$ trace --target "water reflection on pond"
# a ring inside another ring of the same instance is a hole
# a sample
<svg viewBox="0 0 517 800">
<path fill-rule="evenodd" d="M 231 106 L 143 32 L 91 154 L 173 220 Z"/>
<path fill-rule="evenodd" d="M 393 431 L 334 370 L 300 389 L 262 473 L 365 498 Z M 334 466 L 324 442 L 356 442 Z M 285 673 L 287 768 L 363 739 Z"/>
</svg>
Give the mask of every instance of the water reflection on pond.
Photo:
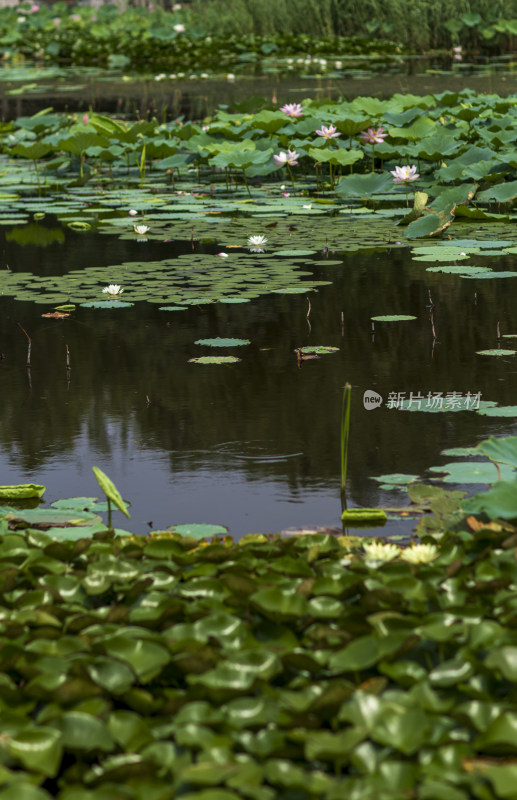
<svg viewBox="0 0 517 800">
<path fill-rule="evenodd" d="M 264 69 L 259 65 L 252 68 L 237 66 L 235 73 L 202 77 L 198 74 L 122 75 L 113 71 L 83 68 L 0 69 L 1 117 L 5 120 L 36 113 L 43 107 L 50 106 L 57 111 L 83 111 L 90 108 L 101 113 L 114 113 L 131 117 L 153 115 L 169 120 L 184 115 L 186 119 L 201 119 L 210 114 L 221 104 L 231 106 L 254 96 L 263 97 L 268 104 L 277 98 L 279 104 L 306 98 L 352 99 L 360 93 L 386 99 L 396 93 L 407 93 L 421 95 L 449 90 L 460 91 L 467 87 L 478 93 L 496 93 L 504 96 L 517 92 L 517 75 L 511 55 L 490 59 L 479 57 L 454 64 L 449 53 L 434 56 L 399 57 L 388 61 L 356 58 L 338 62 L 341 68 L 335 69 L 330 62 L 323 72 L 305 66 L 304 71 L 286 71 L 284 63 Z"/>
<path fill-rule="evenodd" d="M 155 527 L 184 522 L 210 522 L 228 525 L 233 535 L 307 525 L 339 525 L 339 425 L 342 388 L 346 380 L 354 386 L 349 466 L 349 502 L 354 505 L 398 504 L 404 496 L 382 491 L 370 476 L 393 472 L 423 474 L 431 464 L 443 463 L 437 453 L 446 446 L 469 445 L 490 434 L 508 434 L 515 428 L 511 420 L 488 419 L 471 412 L 425 415 L 382 408 L 367 412 L 362 405 L 363 391 L 373 388 L 386 400 L 390 392 L 481 392 L 484 399 L 512 405 L 517 367 L 514 357 L 490 358 L 476 355 L 477 350 L 495 346 L 498 321 L 503 333 L 516 333 L 510 280 L 476 281 L 424 272 L 426 264 L 411 261 L 407 249 L 380 249 L 331 256 L 343 264 L 326 266 L 323 254 L 315 269 L 318 278 L 334 282 L 312 293 L 309 321 L 306 295 L 269 295 L 242 305 L 202 305 L 180 313 L 159 311 L 156 305 L 143 303 L 117 310 L 78 309 L 68 320 L 41 319 L 48 307 L 4 298 L 0 302 L 3 400 L 0 413 L 1 483 L 37 481 L 48 485 L 46 499 L 98 493 L 90 467 L 95 463 L 114 478 L 124 497 L 133 504 L 129 528 L 143 533 L 150 521 Z M 14 270 L 50 274 L 95 263 L 99 267 L 135 258 L 155 259 L 175 252 L 172 243 L 149 243 L 149 248 L 110 237 L 66 232 L 64 240 L 42 249 L 3 241 L 3 260 Z M 215 336 L 249 338 L 251 345 L 232 351 L 243 360 L 231 366 L 197 366 L 187 359 L 209 352 L 195 343 L 196 339 Z M 298 364 L 294 350 L 307 344 L 339 346 L 339 353 Z M 416 315 L 415 321 L 371 325 L 371 316 L 386 313 Z M 32 369 L 25 369 L 26 340 L 17 322 L 32 336 Z M 434 344 L 428 313 L 429 292 L 433 300 L 437 340 Z M 515 256 L 499 257 L 496 269 L 516 269 Z M 68 381 L 64 346 L 69 345 L 72 367 Z M 191 246 L 186 242 L 178 244 L 178 253 Z"/>
</svg>

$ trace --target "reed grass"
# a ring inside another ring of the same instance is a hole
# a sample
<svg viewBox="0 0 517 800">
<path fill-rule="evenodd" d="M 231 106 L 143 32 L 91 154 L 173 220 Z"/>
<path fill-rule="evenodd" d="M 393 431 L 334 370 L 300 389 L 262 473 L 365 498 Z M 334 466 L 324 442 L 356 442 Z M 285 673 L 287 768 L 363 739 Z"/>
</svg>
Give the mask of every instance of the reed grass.
<svg viewBox="0 0 517 800">
<path fill-rule="evenodd" d="M 373 35 L 398 41 L 417 50 L 449 46 L 463 37 L 471 40 L 476 28 L 463 23 L 459 35 L 451 31 L 447 23 L 451 20 L 460 21 L 464 14 L 479 14 L 484 26 L 495 23 L 499 19 L 517 18 L 517 0 L 457 0 L 453 5 L 447 0 L 339 0 L 193 0 L 192 9 L 200 18 L 203 28 L 216 35 L 242 35 L 246 34 L 271 35 L 277 33 L 323 37 Z"/>
</svg>

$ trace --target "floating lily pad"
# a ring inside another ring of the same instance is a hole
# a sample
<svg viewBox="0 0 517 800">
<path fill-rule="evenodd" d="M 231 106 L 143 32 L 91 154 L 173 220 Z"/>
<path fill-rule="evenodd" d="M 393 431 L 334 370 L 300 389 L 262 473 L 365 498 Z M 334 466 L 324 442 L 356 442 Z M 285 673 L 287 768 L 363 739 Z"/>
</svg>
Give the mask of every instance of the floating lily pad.
<svg viewBox="0 0 517 800">
<path fill-rule="evenodd" d="M 220 525 L 203 523 L 196 523 L 192 524 L 182 524 L 171 527 L 172 531 L 183 536 L 191 536 L 198 539 L 220 535 L 224 535 L 228 533 L 228 529 L 225 527 Z"/>
<path fill-rule="evenodd" d="M 471 276 L 480 275 L 486 273 L 491 272 L 491 269 L 486 267 L 453 265 L 446 265 L 448 266 L 433 267 L 429 267 L 425 270 L 428 272 L 440 272 L 446 274 L 468 275 Z"/>
<path fill-rule="evenodd" d="M 194 343 L 198 345 L 202 345 L 214 347 L 222 347 L 241 346 L 245 345 L 250 344 L 250 339 L 228 338 L 216 337 L 214 338 L 209 338 L 196 340 Z"/>
<path fill-rule="evenodd" d="M 105 300 L 103 301 L 86 302 L 79 304 L 83 307 L 101 309 L 105 309 L 129 307 L 135 304 L 128 302 L 112 300 Z"/>
<path fill-rule="evenodd" d="M 183 311 L 187 310 L 187 306 L 160 306 L 158 310 L 163 311 Z"/>
<path fill-rule="evenodd" d="M 305 346 L 296 350 L 295 352 L 301 352 L 302 354 L 313 355 L 320 355 L 339 352 L 339 348 L 332 346 Z"/>
<path fill-rule="evenodd" d="M 201 356 L 203 357 L 192 358 L 188 360 L 188 363 L 207 364 L 227 364 L 236 363 L 242 360 L 238 357 L 232 356 Z"/>
<path fill-rule="evenodd" d="M 514 355 L 517 351 L 508 349 L 498 348 L 500 349 L 489 349 L 480 351 L 476 351 L 477 354 L 489 356 L 509 356 Z"/>
<path fill-rule="evenodd" d="M 296 257 L 307 256 L 315 254 L 318 251 L 311 249 L 287 249 L 283 250 L 280 250 L 273 252 L 272 256 L 285 256 Z"/>
<path fill-rule="evenodd" d="M 0 500 L 12 500 L 36 498 L 41 498 L 45 492 L 46 486 L 35 484 L 20 484 L 18 485 L 4 485 L 0 486 Z"/>
<path fill-rule="evenodd" d="M 16 510 L 3 507 L 0 511 L 0 516 L 5 513 L 8 519 L 15 518 L 34 526 L 50 527 L 55 525 L 70 526 L 82 526 L 94 523 L 101 522 L 101 517 L 93 513 L 71 509 L 30 509 Z"/>
<path fill-rule="evenodd" d="M 496 482 L 499 478 L 498 470 L 494 463 L 490 461 L 485 461 L 481 462 L 451 462 L 439 467 L 434 465 L 430 470 L 435 473 L 447 473 L 447 476 L 439 479 L 446 482 L 459 483 L 476 483 L 491 484 Z M 517 472 L 507 465 L 503 464 L 499 466 L 502 480 L 512 480 L 516 477 Z"/>
<path fill-rule="evenodd" d="M 495 417 L 517 417 L 517 405 L 510 405 L 506 406 L 481 408 L 478 413 L 486 416 Z"/>
<path fill-rule="evenodd" d="M 367 508 L 356 508 L 343 511 L 341 517 L 343 523 L 349 527 L 362 527 L 381 526 L 385 524 L 388 518 L 385 511 L 377 508 L 373 509 Z"/>
<path fill-rule="evenodd" d="M 414 481 L 418 479 L 419 476 L 414 474 L 394 473 L 390 474 L 385 474 L 380 476 L 372 477 L 372 479 L 378 482 L 393 485 L 405 485 Z"/>
<path fill-rule="evenodd" d="M 442 451 L 441 450 L 441 454 L 449 457 L 465 457 L 475 455 L 477 452 L 475 447 L 454 447 L 452 448 L 448 448 Z"/>
<path fill-rule="evenodd" d="M 381 315 L 379 316 L 372 316 L 370 320 L 377 321 L 398 321 L 413 320 L 418 318 L 416 316 L 408 315 Z"/>
</svg>

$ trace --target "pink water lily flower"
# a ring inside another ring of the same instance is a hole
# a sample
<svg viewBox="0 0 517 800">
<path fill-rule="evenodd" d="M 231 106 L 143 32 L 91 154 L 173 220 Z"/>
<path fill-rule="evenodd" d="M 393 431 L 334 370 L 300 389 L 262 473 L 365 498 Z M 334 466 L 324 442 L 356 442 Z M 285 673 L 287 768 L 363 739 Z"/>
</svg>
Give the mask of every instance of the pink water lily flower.
<svg viewBox="0 0 517 800">
<path fill-rule="evenodd" d="M 402 167 L 397 166 L 395 169 L 389 172 L 394 176 L 393 181 L 396 183 L 406 183 L 406 184 L 419 178 L 421 176 L 416 172 L 417 168 L 415 165 L 411 166 L 407 165 Z"/>
<path fill-rule="evenodd" d="M 282 166 L 286 164 L 293 166 L 298 163 L 299 153 L 294 150 L 289 150 L 286 152 L 282 151 L 277 155 L 272 156 L 277 164 L 277 165 Z"/>
<path fill-rule="evenodd" d="M 360 138 L 362 138 L 365 143 L 372 144 L 379 143 L 383 143 L 385 138 L 388 136 L 388 132 L 384 132 L 384 128 L 381 126 L 377 129 L 372 127 L 360 133 Z"/>
<path fill-rule="evenodd" d="M 315 130 L 316 134 L 327 139 L 330 139 L 338 137 L 342 135 L 340 132 L 337 132 L 337 128 L 332 124 L 331 123 L 328 127 L 323 124 L 320 130 Z"/>
<path fill-rule="evenodd" d="M 303 115 L 303 109 L 300 103 L 288 103 L 281 107 L 280 110 L 289 116 L 295 118 Z"/>
</svg>

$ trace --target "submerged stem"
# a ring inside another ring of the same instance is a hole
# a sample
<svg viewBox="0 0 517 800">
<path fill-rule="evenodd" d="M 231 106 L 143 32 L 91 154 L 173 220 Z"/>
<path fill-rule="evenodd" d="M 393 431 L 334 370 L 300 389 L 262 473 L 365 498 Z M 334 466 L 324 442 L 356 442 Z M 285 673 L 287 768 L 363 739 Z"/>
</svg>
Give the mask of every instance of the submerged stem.
<svg viewBox="0 0 517 800">
<path fill-rule="evenodd" d="M 351 391 L 351 385 L 347 382 L 344 387 L 342 402 L 341 429 L 341 490 L 344 491 L 346 487 L 348 451 L 348 445 L 350 426 L 350 413 Z"/>
</svg>

